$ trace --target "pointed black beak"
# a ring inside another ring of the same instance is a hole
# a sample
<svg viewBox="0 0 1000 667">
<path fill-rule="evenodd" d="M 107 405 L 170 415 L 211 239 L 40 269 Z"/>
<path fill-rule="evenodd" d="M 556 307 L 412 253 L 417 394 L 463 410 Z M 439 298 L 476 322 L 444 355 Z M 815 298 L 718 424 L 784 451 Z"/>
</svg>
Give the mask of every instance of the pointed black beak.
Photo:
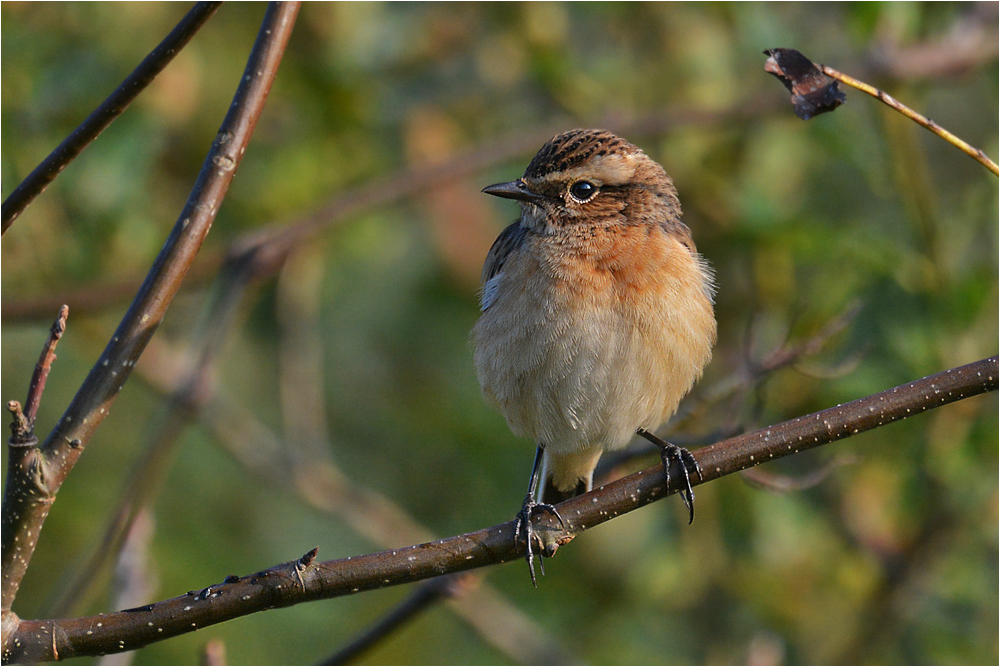
<svg viewBox="0 0 1000 667">
<path fill-rule="evenodd" d="M 547 199 L 545 196 L 534 192 L 530 190 L 526 182 L 522 179 L 510 182 L 491 185 L 483 188 L 482 192 L 490 195 L 532 203 L 539 204 Z"/>
</svg>

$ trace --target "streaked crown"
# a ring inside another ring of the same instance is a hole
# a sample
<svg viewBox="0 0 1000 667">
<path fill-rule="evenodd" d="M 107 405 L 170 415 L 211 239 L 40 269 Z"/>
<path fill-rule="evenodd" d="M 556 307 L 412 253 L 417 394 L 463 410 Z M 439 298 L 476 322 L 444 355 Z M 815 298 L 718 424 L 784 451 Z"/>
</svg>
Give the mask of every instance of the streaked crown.
<svg viewBox="0 0 1000 667">
<path fill-rule="evenodd" d="M 629 142 L 605 130 L 576 129 L 555 136 L 542 147 L 529 164 L 524 174 L 527 178 L 537 179 L 552 173 L 566 171 L 584 164 L 590 159 L 605 156 L 612 153 L 631 154 L 642 154 L 641 150 Z"/>
</svg>

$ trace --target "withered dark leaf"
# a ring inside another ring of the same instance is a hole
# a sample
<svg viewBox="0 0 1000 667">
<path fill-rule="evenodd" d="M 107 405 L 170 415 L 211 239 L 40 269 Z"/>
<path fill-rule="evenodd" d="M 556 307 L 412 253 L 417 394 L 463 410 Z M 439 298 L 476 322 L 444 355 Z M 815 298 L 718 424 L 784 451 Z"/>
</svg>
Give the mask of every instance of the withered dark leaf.
<svg viewBox="0 0 1000 667">
<path fill-rule="evenodd" d="M 792 94 L 791 98 L 796 115 L 805 120 L 826 112 L 832 111 L 846 101 L 846 95 L 839 89 L 837 81 L 826 75 L 811 61 L 795 49 L 776 48 L 764 50 L 764 54 L 769 56 L 764 67 L 765 71 L 779 79 Z"/>
</svg>

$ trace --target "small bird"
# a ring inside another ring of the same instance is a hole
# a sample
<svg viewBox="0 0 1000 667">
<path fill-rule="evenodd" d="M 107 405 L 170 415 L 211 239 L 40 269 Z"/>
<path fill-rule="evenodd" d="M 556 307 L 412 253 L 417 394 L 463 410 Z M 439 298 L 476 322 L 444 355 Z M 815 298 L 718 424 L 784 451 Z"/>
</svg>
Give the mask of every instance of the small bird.
<svg viewBox="0 0 1000 667">
<path fill-rule="evenodd" d="M 697 252 L 689 229 L 681 220 L 681 207 L 674 184 L 663 168 L 633 144 L 607 131 L 577 129 L 557 135 L 539 150 L 520 179 L 483 188 L 484 193 L 520 202 L 521 217 L 502 232 L 488 252 L 482 275 L 481 315 L 471 334 L 477 375 L 486 401 L 501 412 L 515 435 L 532 439 L 538 445 L 528 492 L 518 516 L 516 535 L 527 542 L 527 561 L 535 586 L 533 514 L 547 511 L 564 523 L 553 504 L 590 490 L 595 467 L 603 452 L 623 448 L 636 433 L 659 446 L 668 481 L 671 461 L 679 461 L 686 488 L 681 493 L 693 521 L 693 494 L 689 476 L 701 473 L 689 451 L 661 440 L 652 433 L 672 415 L 710 361 L 716 337 L 713 272 Z"/>
</svg>

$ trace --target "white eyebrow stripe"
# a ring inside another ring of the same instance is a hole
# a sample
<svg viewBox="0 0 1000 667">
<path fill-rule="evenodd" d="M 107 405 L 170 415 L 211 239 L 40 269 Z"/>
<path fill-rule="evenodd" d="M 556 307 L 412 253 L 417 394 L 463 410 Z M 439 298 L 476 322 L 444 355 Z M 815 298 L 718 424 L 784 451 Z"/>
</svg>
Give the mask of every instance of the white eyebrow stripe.
<svg viewBox="0 0 1000 667">
<path fill-rule="evenodd" d="M 583 178 L 591 181 L 598 185 L 622 185 L 631 181 L 636 171 L 636 158 L 638 154 L 631 154 L 615 153 L 595 157 L 586 163 L 573 166 L 564 170 L 552 172 L 537 180 L 553 179 L 557 180 L 574 181 Z"/>
</svg>

